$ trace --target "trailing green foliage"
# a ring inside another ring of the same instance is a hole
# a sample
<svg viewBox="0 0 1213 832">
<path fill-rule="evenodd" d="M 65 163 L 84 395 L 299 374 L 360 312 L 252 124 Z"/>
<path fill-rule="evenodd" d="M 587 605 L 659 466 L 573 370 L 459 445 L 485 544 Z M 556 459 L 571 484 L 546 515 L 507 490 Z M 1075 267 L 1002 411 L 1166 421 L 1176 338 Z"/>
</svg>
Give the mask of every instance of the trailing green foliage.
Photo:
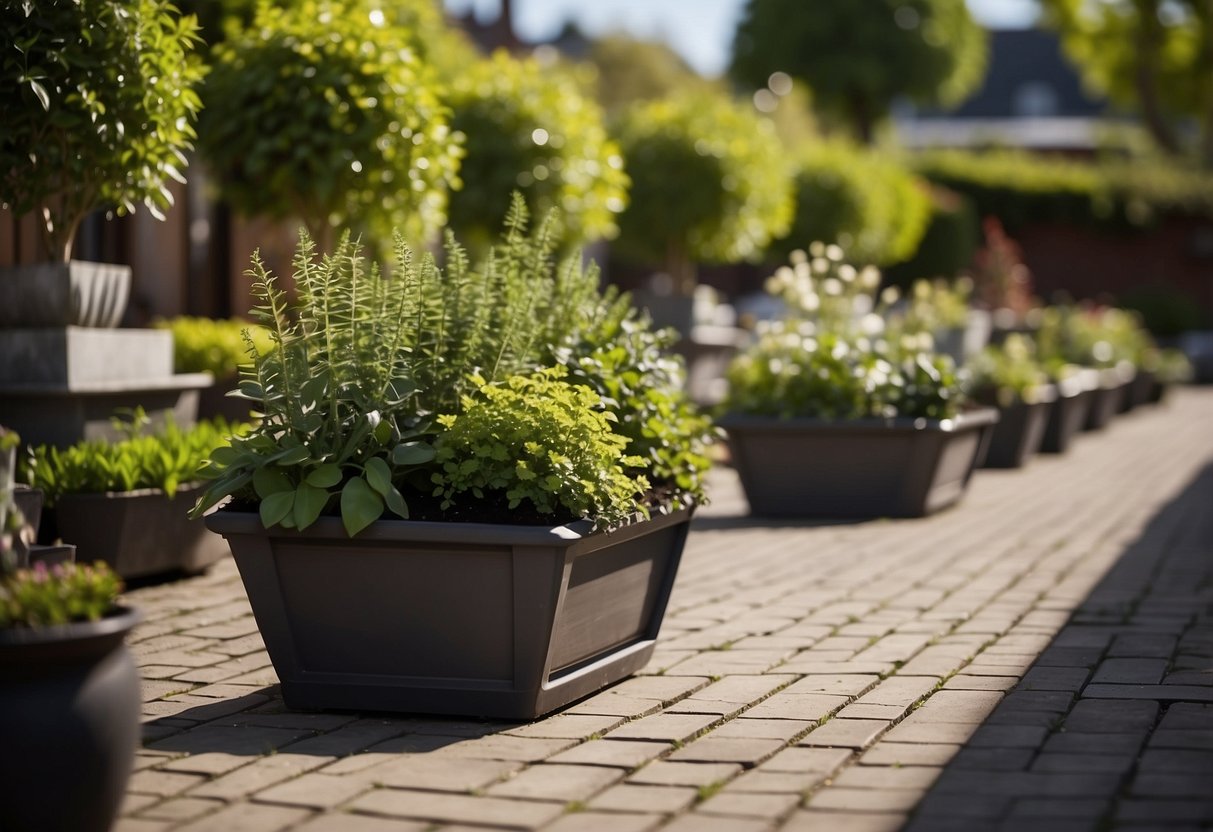
<svg viewBox="0 0 1213 832">
<path fill-rule="evenodd" d="M 99 561 L 91 565 L 71 563 L 57 565 L 49 569 L 42 564 L 8 574 L 0 574 L 0 628 L 35 628 L 98 620 L 113 608 L 122 589 L 121 581 L 104 562 Z"/>
<path fill-rule="evenodd" d="M 1017 402 L 1033 403 L 1039 401 L 1049 381 L 1049 376 L 1035 355 L 1035 343 L 1029 338 L 1019 334 L 1010 334 L 1001 345 L 989 345 L 968 364 L 970 375 L 969 384 L 970 394 L 975 400 L 983 404 L 1001 407 L 1007 407 Z"/>
<path fill-rule="evenodd" d="M 200 513 L 227 495 L 258 504 L 264 524 L 305 528 L 327 510 L 338 509 L 351 536 L 388 511 L 407 518 L 406 494 L 432 495 L 435 454 L 449 428 L 475 403 L 481 422 L 497 417 L 483 411 L 501 385 L 559 365 L 592 398 L 599 415 L 609 413 L 612 435 L 637 443 L 638 453 L 619 462 L 622 472 L 637 483 L 647 479 L 659 490 L 663 508 L 700 500 L 707 461 L 702 452 L 713 436 L 709 423 L 692 411 L 681 388 L 681 365 L 654 355 L 664 341 L 630 311 L 625 297 L 599 293 L 597 268 L 584 268 L 579 255 L 555 262 L 555 218 L 548 218 L 529 233 L 525 201 L 515 193 L 501 243 L 475 268 L 449 234 L 443 271 L 430 253 L 418 256 L 399 238 L 393 277 L 383 277 L 346 235 L 333 254 L 319 258 L 305 235 L 294 263 L 299 302 L 290 307 L 277 279 L 254 259 L 255 318 L 269 329 L 275 348 L 265 352 L 254 349 L 254 367 L 240 389 L 266 416 L 249 435 L 214 453 L 204 473 L 214 480 L 194 511 Z M 500 403 L 526 408 L 530 399 L 506 396 Z M 447 453 L 441 464 L 464 464 Z M 642 508 L 634 497 L 624 513 Z"/>
<path fill-rule="evenodd" d="M 0 137 L 0 204 L 18 216 L 38 212 L 45 255 L 54 260 L 69 260 L 74 236 L 83 217 L 97 209 L 114 205 L 120 214 L 133 212 L 140 201 L 158 219 L 173 203 L 171 181 L 184 183 L 185 155 L 195 136 L 193 124 L 201 103 L 193 88 L 204 72 L 194 51 L 196 25 L 193 17 L 181 17 L 167 0 L 45 0 L 41 2 L 6 2 L 0 6 L 0 112 L 4 116 Z"/>
<path fill-rule="evenodd" d="M 258 351 L 264 352 L 271 348 L 272 342 L 266 328 L 239 319 L 219 320 L 202 317 L 179 316 L 174 318 L 155 322 L 154 327 L 170 330 L 173 338 L 174 371 L 178 373 L 209 372 L 218 379 L 228 379 L 235 376 L 239 367 L 250 362 L 243 333 L 247 332 Z"/>
<path fill-rule="evenodd" d="M 754 343 L 733 360 L 728 372 L 730 391 L 725 406 L 731 412 L 787 418 L 811 417 L 835 420 L 900 417 L 940 419 L 955 416 L 964 401 L 962 380 L 950 357 L 933 354 L 931 336 L 887 324 L 887 304 L 896 298 L 896 292 L 887 290 L 879 303 L 873 295 L 880 282 L 879 272 L 870 267 L 860 271 L 844 262 L 841 248 L 818 243 L 810 248 L 810 256 L 794 252 L 792 267 L 782 267 L 768 283 L 768 290 L 784 301 L 789 317 L 762 327 Z"/>
<path fill-rule="evenodd" d="M 19 477 L 21 481 L 42 490 L 48 507 L 67 494 L 122 492 L 153 488 L 162 490 L 170 499 L 181 485 L 197 480 L 201 463 L 216 449 L 227 445 L 229 436 L 242 434 L 248 428 L 218 419 L 182 428 L 170 422 L 157 434 L 141 434 L 141 422 L 130 423 L 128 437 L 119 441 L 87 440 L 62 448 L 44 445 L 30 448 L 28 454 L 21 462 Z"/>
<path fill-rule="evenodd" d="M 612 430 L 615 416 L 592 389 L 565 381 L 566 371 L 559 367 L 507 378 L 501 385 L 491 385 L 476 377 L 479 389 L 464 402 L 462 414 L 438 417 L 444 430 L 437 443 L 438 470 L 431 477 L 445 509 L 467 493 L 480 500 L 492 493 L 503 493 L 511 510 L 528 500 L 540 514 L 568 518 L 593 517 L 599 527 L 612 528 L 624 523 L 638 510 L 648 512 L 637 500 L 649 486 L 645 477 L 630 477 L 625 471 L 642 467 L 644 460 L 623 455 L 629 441 Z"/>
<path fill-rule="evenodd" d="M 689 293 L 695 281 L 689 265 L 694 261 L 731 262 L 757 258 L 773 238 L 785 233 L 792 218 L 791 169 L 771 122 L 757 115 L 751 106 L 738 103 L 719 93 L 702 92 L 640 105 L 627 114 L 620 129 L 620 139 L 633 183 L 629 208 L 621 215 L 618 248 L 626 257 L 664 264 L 683 292 Z"/>
<path fill-rule="evenodd" d="M 206 106 L 200 125 L 200 142 L 225 198 L 240 212 L 280 218 L 301 217 L 314 238 L 326 244 L 331 228 L 356 222 L 388 238 L 394 228 L 414 239 L 423 239 L 446 221 L 447 189 L 456 183 L 460 149 L 452 130 L 433 70 L 409 47 L 411 34 L 373 0 L 297 0 L 284 6 L 261 2 L 249 27 L 233 31 L 214 50 L 214 65 L 203 89 Z"/>
<path fill-rule="evenodd" d="M 917 250 L 930 218 L 930 202 L 924 184 L 897 163 L 877 154 L 842 143 L 813 142 L 801 153 L 795 180 L 795 214 L 790 230 L 771 244 L 768 251 L 786 260 L 793 251 L 815 241 L 839 244 L 857 262 L 885 265 L 906 260 Z"/>
<path fill-rule="evenodd" d="M 1213 175 L 1173 165 L 1135 161 L 1084 162 L 1070 158 L 1048 158 L 1017 151 L 974 152 L 951 150 L 921 154 L 913 165 L 925 177 L 971 198 L 979 214 L 996 216 L 1011 230 L 1029 223 L 1062 222 L 1119 230 L 1149 225 L 1167 217 L 1213 217 Z"/>
<path fill-rule="evenodd" d="M 501 195 L 517 189 L 522 192 L 531 211 L 542 216 L 558 208 L 563 218 L 563 238 L 572 245 L 617 235 L 617 215 L 625 208 L 629 181 L 618 146 L 607 135 L 600 107 L 586 95 L 568 67 L 543 66 L 534 59 L 517 60 L 501 50 L 488 59 L 463 68 L 455 78 L 450 98 L 453 125 L 466 139 L 466 154 L 461 167 L 462 188 L 451 196 L 450 227 L 474 251 L 486 247 L 504 219 Z"/>
</svg>

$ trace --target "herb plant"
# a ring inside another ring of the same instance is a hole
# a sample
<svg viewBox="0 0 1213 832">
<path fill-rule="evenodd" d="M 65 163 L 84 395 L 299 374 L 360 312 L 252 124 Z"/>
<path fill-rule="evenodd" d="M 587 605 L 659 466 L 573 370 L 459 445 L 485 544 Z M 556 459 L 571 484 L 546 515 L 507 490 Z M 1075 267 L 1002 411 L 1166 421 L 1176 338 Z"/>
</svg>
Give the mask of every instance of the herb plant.
<svg viewBox="0 0 1213 832">
<path fill-rule="evenodd" d="M 417 255 L 398 237 L 392 277 L 382 275 L 346 236 L 331 255 L 318 257 L 305 235 L 294 265 L 299 303 L 289 306 L 277 278 L 254 259 L 255 317 L 270 330 L 274 348 L 266 352 L 252 348 L 253 367 L 239 388 L 266 416 L 250 434 L 215 452 L 203 472 L 212 482 L 194 510 L 197 515 L 227 496 L 258 505 L 264 525 L 304 529 L 326 511 L 338 511 L 352 536 L 388 511 L 408 518 L 408 502 L 433 500 L 435 488 L 449 509 L 477 489 L 488 499 L 527 500 L 539 510 L 584 511 L 606 526 L 643 509 L 639 496 L 654 488 L 664 509 L 701 500 L 706 446 L 714 437 L 709 423 L 692 410 L 681 387 L 681 366 L 654 353 L 665 340 L 628 310 L 626 298 L 599 293 L 597 268 L 584 268 L 578 255 L 555 262 L 555 219 L 550 217 L 529 232 L 525 200 L 515 193 L 501 241 L 476 267 L 450 235 L 442 269 L 431 254 Z M 608 476 L 592 467 L 607 462 L 605 445 L 584 459 L 571 451 L 558 454 L 575 461 L 573 472 L 550 470 L 530 481 L 515 465 L 529 442 L 556 446 L 558 438 L 541 418 L 570 419 L 570 401 L 587 409 L 589 422 L 569 421 L 570 435 L 587 439 L 605 419 L 617 453 Z M 566 475 L 594 485 L 594 492 L 538 494 Z M 497 465 L 480 449 L 510 447 L 508 464 Z M 552 394 L 552 401 L 540 402 L 536 389 Z M 501 423 L 502 413 L 512 413 L 509 430 Z"/>
<path fill-rule="evenodd" d="M 1040 400 L 1040 395 L 1049 383 L 1049 376 L 1035 356 L 1035 346 L 1032 340 L 1020 334 L 1010 334 L 1002 344 L 988 346 L 970 362 L 970 391 L 973 398 L 981 403 L 1002 407 L 1008 407 L 1017 402 L 1033 403 Z"/>
<path fill-rule="evenodd" d="M 140 202 L 158 219 L 172 205 L 171 182 L 182 182 L 200 103 L 194 87 L 204 72 L 193 50 L 197 41 L 194 18 L 179 16 L 168 0 L 60 0 L 56 2 L 8 2 L 0 6 L 0 105 L 4 126 L 0 133 L 0 204 L 18 216 L 34 211 L 39 215 L 43 248 L 48 259 L 66 261 L 71 257 L 74 236 L 83 218 L 96 209 L 114 205 L 120 214 L 132 212 Z"/>
<path fill-rule="evenodd" d="M 71 563 L 57 565 L 49 569 L 40 563 L 31 568 L 0 575 L 0 628 L 34 628 L 97 620 L 112 609 L 122 588 L 122 582 L 103 561 L 90 565 Z"/>
</svg>

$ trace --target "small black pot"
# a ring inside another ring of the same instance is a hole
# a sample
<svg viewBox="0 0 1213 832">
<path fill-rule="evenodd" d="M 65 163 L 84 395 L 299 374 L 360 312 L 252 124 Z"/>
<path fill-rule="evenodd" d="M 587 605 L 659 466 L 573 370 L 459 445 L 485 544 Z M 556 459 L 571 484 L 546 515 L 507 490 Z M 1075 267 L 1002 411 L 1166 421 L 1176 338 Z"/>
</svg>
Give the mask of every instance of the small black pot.
<svg viewBox="0 0 1213 832">
<path fill-rule="evenodd" d="M 122 608 L 101 620 L 32 630 L 23 628 L 0 629 L 0 792 L 0 828 L 6 832 L 103 832 L 111 826 L 121 804 L 139 739 L 140 688 L 138 671 L 122 640 L 139 619 L 137 611 Z"/>
</svg>

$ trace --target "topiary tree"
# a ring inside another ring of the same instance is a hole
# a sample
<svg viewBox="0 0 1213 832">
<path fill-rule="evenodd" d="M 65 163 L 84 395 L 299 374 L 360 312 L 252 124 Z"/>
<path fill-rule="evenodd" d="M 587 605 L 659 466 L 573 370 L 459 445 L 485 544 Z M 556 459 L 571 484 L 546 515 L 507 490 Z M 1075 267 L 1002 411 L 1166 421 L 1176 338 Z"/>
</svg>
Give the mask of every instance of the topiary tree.
<svg viewBox="0 0 1213 832">
<path fill-rule="evenodd" d="M 180 16 L 166 0 L 48 0 L 36 3 L 3 3 L 0 11 L 0 204 L 18 216 L 35 211 L 42 221 L 42 244 L 48 259 L 66 261 L 71 257 L 74 236 L 83 218 L 99 208 L 115 205 L 119 214 L 131 213 L 140 202 L 158 219 L 172 204 L 170 181 L 184 182 L 185 154 L 195 136 L 193 124 L 201 102 L 193 89 L 203 72 L 193 50 L 197 40 L 194 18 Z"/>
<path fill-rule="evenodd" d="M 384 235 L 397 228 L 413 239 L 425 239 L 445 221 L 448 187 L 455 183 L 460 150 L 440 99 L 436 76 L 411 47 L 411 32 L 399 26 L 372 0 L 300 0 L 284 7 L 261 3 L 249 28 L 234 32 L 214 50 L 215 63 L 203 89 L 206 108 L 200 126 L 200 143 L 224 196 L 240 212 L 277 218 L 299 217 L 322 248 L 330 247 L 333 227 L 354 224 Z"/>
<path fill-rule="evenodd" d="M 630 205 L 620 219 L 619 252 L 627 257 L 664 264 L 680 293 L 689 294 L 695 286 L 694 261 L 733 262 L 758 256 L 772 238 L 786 232 L 792 213 L 790 165 L 770 121 L 757 115 L 751 108 L 720 94 L 699 93 L 645 104 L 628 113 L 621 128 L 621 141 L 633 183 Z"/>
<path fill-rule="evenodd" d="M 501 51 L 468 69 L 454 81 L 450 102 L 453 112 L 452 124 L 465 136 L 466 152 L 461 171 L 463 187 L 451 197 L 450 225 L 460 239 L 476 248 L 485 244 L 501 226 L 507 207 L 500 195 L 519 189 L 532 213 L 542 215 L 553 208 L 561 208 L 565 221 L 564 235 L 570 243 L 613 237 L 617 233 L 616 217 L 626 204 L 628 180 L 617 145 L 608 138 L 600 107 L 583 93 L 576 79 L 563 69 L 542 66 L 536 59 L 518 60 Z"/>
<path fill-rule="evenodd" d="M 750 0 L 735 36 L 730 74 L 734 80 L 752 89 L 765 87 L 773 73 L 783 72 L 807 82 L 819 107 L 847 119 L 859 140 L 870 144 L 875 125 L 896 98 L 906 96 L 923 103 L 949 104 L 959 102 L 978 85 L 985 71 L 987 33 L 971 19 L 964 0 L 813 0 Z"/>
<path fill-rule="evenodd" d="M 930 201 L 925 184 L 899 164 L 883 156 L 844 143 L 819 141 L 806 145 L 799 155 L 795 183 L 795 214 L 790 230 L 771 244 L 769 251 L 780 260 L 786 260 L 793 250 L 804 248 L 814 241 L 839 244 L 855 262 L 884 266 L 906 260 L 914 254 L 926 230 L 930 216 Z"/>
</svg>

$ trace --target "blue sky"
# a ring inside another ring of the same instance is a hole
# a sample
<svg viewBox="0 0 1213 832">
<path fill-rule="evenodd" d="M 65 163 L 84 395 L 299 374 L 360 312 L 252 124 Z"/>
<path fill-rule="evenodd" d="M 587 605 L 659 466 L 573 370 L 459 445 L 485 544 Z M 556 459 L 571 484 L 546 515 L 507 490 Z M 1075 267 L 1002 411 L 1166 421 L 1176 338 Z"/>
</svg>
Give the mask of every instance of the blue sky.
<svg viewBox="0 0 1213 832">
<path fill-rule="evenodd" d="M 517 30 L 524 40 L 541 40 L 553 36 L 567 19 L 573 19 L 585 30 L 594 34 L 623 30 L 641 37 L 666 40 L 703 74 L 718 75 L 727 63 L 732 34 L 746 0 L 569 0 L 514 0 Z M 988 26 L 1010 27 L 1027 25 L 1033 18 L 1034 0 L 968 0 L 972 13 Z M 461 13 L 471 9 L 491 18 L 498 13 L 499 0 L 443 0 L 449 10 Z"/>
</svg>

